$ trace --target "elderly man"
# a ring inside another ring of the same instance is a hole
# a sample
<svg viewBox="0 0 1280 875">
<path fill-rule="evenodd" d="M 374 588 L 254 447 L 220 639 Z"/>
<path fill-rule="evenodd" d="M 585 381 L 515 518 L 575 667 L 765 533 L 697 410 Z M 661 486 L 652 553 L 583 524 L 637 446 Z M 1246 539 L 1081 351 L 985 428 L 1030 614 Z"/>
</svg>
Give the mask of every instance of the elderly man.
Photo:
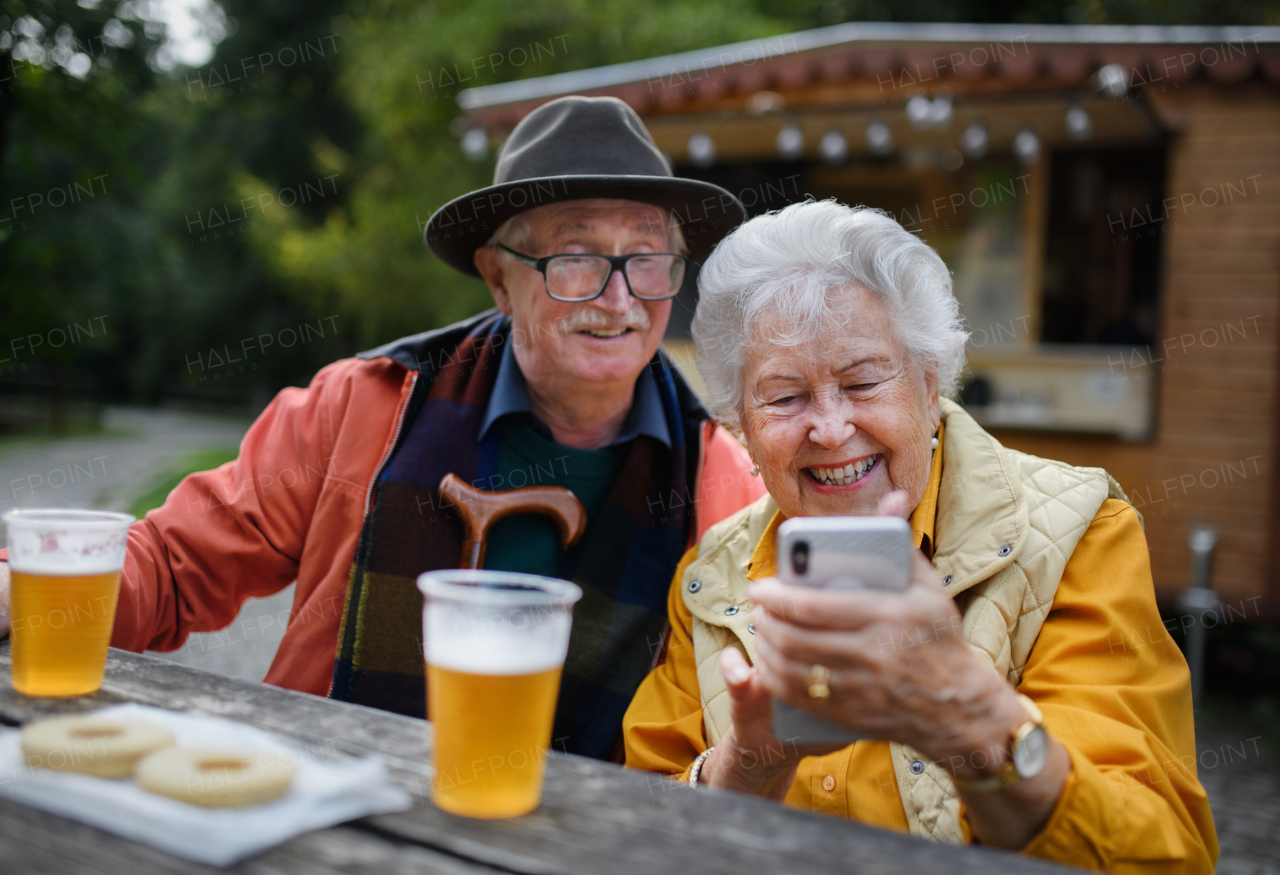
<svg viewBox="0 0 1280 875">
<path fill-rule="evenodd" d="M 451 266 L 486 280 L 498 307 L 462 323 L 400 340 L 321 370 L 308 388 L 283 390 L 246 434 L 237 461 L 185 479 L 161 506 L 132 528 L 112 643 L 132 651 L 177 649 L 191 632 L 218 630 L 232 621 L 246 598 L 275 593 L 297 579 L 292 616 L 267 682 L 420 717 L 425 711 L 418 573 L 456 565 L 462 534 L 459 520 L 440 500 L 438 484 L 448 472 L 486 490 L 546 484 L 571 488 L 588 512 L 585 536 L 565 552 L 550 521 L 530 515 L 506 518 L 491 530 L 485 566 L 570 578 L 582 586 L 553 735 L 559 749 L 605 759 L 618 753 L 622 716 L 664 642 L 666 587 L 683 553 L 708 527 L 764 494 L 741 447 L 715 424 L 659 349 L 674 297 L 693 273 L 688 251 L 699 260 L 746 215 L 737 200 L 717 186 L 674 177 L 637 116 L 620 100 L 570 97 L 539 107 L 515 128 L 498 158 L 493 186 L 455 200 L 433 215 L 425 234 L 428 247 Z"/>
</svg>

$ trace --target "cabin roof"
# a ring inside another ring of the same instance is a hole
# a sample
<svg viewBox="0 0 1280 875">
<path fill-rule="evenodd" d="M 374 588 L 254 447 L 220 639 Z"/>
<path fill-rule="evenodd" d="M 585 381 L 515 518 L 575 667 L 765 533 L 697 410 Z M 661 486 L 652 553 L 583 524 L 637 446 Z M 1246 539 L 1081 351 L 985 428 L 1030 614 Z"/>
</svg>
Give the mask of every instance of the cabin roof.
<svg viewBox="0 0 1280 875">
<path fill-rule="evenodd" d="M 466 89 L 458 92 L 458 104 L 476 124 L 507 128 L 544 101 L 568 94 L 617 95 L 642 114 L 698 111 L 716 98 L 744 98 L 760 90 L 832 86 L 859 80 L 889 84 L 895 91 L 918 82 L 943 80 L 963 89 L 970 87 L 1027 89 L 1080 87 L 1102 66 L 1116 62 L 1132 70 L 1136 82 L 1160 77 L 1182 80 L 1201 77 L 1220 84 L 1237 84 L 1259 77 L 1280 83 L 1280 27 L 1223 27 L 1071 25 L 848 23 L 653 58 Z"/>
</svg>

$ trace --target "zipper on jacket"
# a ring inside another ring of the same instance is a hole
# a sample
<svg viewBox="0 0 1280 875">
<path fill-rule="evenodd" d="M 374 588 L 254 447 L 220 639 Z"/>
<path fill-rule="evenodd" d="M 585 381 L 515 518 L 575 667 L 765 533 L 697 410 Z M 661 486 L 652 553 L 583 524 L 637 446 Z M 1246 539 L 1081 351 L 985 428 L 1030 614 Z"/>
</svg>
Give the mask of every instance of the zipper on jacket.
<svg viewBox="0 0 1280 875">
<path fill-rule="evenodd" d="M 411 375 L 409 390 L 406 394 L 398 413 L 396 425 L 391 441 L 381 460 L 367 489 L 364 510 L 364 517 L 366 521 L 370 511 L 372 496 L 375 486 L 396 446 L 403 427 L 405 418 L 420 372 L 414 371 Z"/>
<path fill-rule="evenodd" d="M 375 486 L 396 446 L 403 427 L 408 405 L 412 401 L 413 394 L 420 372 L 414 371 L 411 375 L 409 389 L 402 402 L 397 417 L 396 426 L 390 443 L 375 471 L 367 490 L 363 517 L 361 523 L 362 532 L 370 511 L 372 496 Z M 331 674 L 329 687 L 326 696 L 332 699 L 333 693 L 334 679 Z M 339 640 L 343 630 L 339 629 Z"/>
</svg>

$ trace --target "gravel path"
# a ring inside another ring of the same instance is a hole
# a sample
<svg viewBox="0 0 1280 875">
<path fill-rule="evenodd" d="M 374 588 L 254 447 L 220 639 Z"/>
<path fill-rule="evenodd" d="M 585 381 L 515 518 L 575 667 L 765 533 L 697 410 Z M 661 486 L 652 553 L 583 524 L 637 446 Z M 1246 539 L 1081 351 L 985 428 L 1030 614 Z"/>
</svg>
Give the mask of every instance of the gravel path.
<svg viewBox="0 0 1280 875">
<path fill-rule="evenodd" d="M 90 507 L 126 511 L 135 499 L 153 487 L 192 451 L 214 447 L 237 446 L 251 422 L 246 418 L 223 417 L 176 411 L 110 407 L 104 414 L 105 433 L 56 439 L 0 441 L 0 512 L 16 506 Z"/>
<path fill-rule="evenodd" d="M 1197 718 L 1197 774 L 1208 795 L 1214 815 L 1220 847 L 1217 875 L 1280 875 L 1280 754 L 1269 746 L 1261 726 L 1226 721 L 1222 719 Z"/>
</svg>

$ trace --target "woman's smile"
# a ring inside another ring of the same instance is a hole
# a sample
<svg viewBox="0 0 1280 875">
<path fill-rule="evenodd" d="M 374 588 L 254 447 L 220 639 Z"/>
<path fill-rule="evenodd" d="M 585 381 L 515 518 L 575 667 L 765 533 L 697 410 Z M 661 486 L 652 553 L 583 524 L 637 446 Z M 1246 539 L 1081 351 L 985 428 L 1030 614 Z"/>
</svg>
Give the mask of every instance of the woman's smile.
<svg viewBox="0 0 1280 875">
<path fill-rule="evenodd" d="M 823 493 L 832 493 L 848 491 L 859 488 L 867 484 L 874 475 L 884 467 L 881 463 L 882 455 L 877 453 L 846 462 L 825 465 L 809 466 L 802 469 L 811 488 Z"/>
</svg>

